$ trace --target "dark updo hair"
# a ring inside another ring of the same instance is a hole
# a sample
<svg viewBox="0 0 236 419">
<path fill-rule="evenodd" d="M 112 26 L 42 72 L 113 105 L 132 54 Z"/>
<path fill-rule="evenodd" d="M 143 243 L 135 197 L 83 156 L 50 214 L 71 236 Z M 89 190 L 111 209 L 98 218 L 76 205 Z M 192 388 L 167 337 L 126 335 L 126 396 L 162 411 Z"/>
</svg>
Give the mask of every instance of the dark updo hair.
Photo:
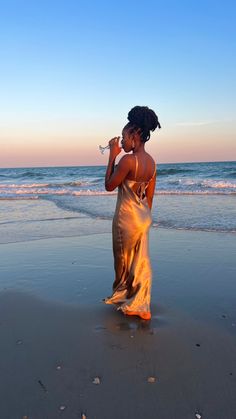
<svg viewBox="0 0 236 419">
<path fill-rule="evenodd" d="M 130 110 L 128 114 L 128 117 L 129 123 L 123 128 L 131 130 L 131 132 L 133 132 L 138 129 L 142 130 L 141 131 L 141 138 L 142 142 L 147 142 L 150 138 L 150 131 L 154 131 L 158 126 L 159 130 L 161 127 L 160 122 L 159 124 L 158 118 L 154 111 L 146 106 L 135 106 Z"/>
</svg>

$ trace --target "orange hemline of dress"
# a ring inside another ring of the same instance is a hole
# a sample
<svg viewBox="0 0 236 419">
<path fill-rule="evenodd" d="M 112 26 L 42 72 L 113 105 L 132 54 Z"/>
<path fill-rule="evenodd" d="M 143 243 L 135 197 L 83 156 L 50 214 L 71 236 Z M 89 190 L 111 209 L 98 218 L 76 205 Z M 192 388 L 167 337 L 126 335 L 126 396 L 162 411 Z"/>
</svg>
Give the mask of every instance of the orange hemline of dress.
<svg viewBox="0 0 236 419">
<path fill-rule="evenodd" d="M 127 311 L 122 312 L 126 315 L 134 316 L 138 316 L 143 319 L 146 320 L 150 320 L 151 318 L 151 313 L 149 312 L 139 312 Z"/>
</svg>

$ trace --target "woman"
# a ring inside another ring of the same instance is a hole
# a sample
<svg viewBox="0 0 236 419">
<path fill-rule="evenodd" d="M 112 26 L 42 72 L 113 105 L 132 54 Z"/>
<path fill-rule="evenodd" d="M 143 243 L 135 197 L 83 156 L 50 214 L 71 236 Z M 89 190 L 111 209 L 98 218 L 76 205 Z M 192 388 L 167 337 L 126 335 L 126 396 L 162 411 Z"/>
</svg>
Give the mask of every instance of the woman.
<svg viewBox="0 0 236 419">
<path fill-rule="evenodd" d="M 123 128 L 121 145 L 126 153 L 133 152 L 123 156 L 114 170 L 116 157 L 121 151 L 119 144 L 119 136 L 109 140 L 110 153 L 105 180 L 105 187 L 107 191 L 112 191 L 118 186 L 117 203 L 112 225 L 115 278 L 113 285 L 113 295 L 103 300 L 107 304 L 118 304 L 117 309 L 128 315 L 136 315 L 146 320 L 151 319 L 150 305 L 152 274 L 149 256 L 148 243 L 148 234 L 152 220 L 151 211 L 156 179 L 156 165 L 153 159 L 145 150 L 145 143 L 150 137 L 150 131 L 154 131 L 157 127 L 162 128 L 154 111 L 144 106 L 135 106 L 128 114 L 129 123 Z"/>
</svg>

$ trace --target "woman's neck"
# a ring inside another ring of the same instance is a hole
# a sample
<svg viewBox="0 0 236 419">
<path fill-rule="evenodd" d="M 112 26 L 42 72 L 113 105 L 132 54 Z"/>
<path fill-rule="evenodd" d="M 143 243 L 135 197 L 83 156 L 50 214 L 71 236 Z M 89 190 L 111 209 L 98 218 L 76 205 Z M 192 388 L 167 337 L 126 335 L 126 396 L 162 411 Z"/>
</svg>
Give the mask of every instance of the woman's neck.
<svg viewBox="0 0 236 419">
<path fill-rule="evenodd" d="M 145 152 L 145 143 L 141 142 L 137 144 L 136 144 L 133 150 L 133 153 L 136 153 Z"/>
</svg>

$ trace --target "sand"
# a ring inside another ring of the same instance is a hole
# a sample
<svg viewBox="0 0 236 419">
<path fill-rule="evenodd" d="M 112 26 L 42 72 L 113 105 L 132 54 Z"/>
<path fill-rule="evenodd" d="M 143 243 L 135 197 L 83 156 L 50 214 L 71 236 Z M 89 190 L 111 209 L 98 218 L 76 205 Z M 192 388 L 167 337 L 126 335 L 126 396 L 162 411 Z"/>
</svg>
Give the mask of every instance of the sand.
<svg viewBox="0 0 236 419">
<path fill-rule="evenodd" d="M 155 419 L 194 419 L 197 413 L 204 419 L 235 419 L 236 414 L 236 288 L 235 235 L 231 234 L 166 230 L 151 230 L 150 239 L 150 250 L 153 269 L 152 320 L 148 322 L 135 318 L 125 317 L 112 306 L 106 306 L 101 302 L 102 298 L 110 294 L 113 277 L 113 263 L 111 249 L 111 235 L 107 233 L 86 236 L 39 240 L 0 245 L 1 258 L 0 271 L 0 338 L 1 346 L 0 369 L 1 419 L 32 419 L 81 418 L 84 413 L 87 419 Z"/>
</svg>

